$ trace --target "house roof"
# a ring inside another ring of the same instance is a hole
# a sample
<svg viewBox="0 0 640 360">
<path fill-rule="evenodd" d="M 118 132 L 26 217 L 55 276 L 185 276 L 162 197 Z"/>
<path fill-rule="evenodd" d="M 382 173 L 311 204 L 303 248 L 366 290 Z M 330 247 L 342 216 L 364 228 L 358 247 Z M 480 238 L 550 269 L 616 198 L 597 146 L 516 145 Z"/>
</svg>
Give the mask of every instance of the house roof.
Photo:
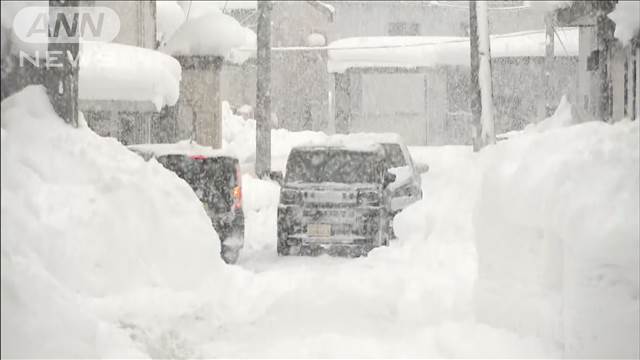
<svg viewBox="0 0 640 360">
<path fill-rule="evenodd" d="M 411 68 L 422 67 L 431 67 L 441 65 L 456 65 L 469 66 L 469 39 L 464 37 L 418 36 L 384 36 L 380 37 L 357 37 L 341 39 L 328 44 L 328 72 L 343 72 L 350 68 L 391 67 Z M 508 57 L 543 57 L 545 52 L 545 30 L 534 30 L 515 33 L 496 35 L 491 35 L 491 56 L 495 58 Z M 555 56 L 578 56 L 578 28 L 557 28 L 555 39 Z"/>
</svg>

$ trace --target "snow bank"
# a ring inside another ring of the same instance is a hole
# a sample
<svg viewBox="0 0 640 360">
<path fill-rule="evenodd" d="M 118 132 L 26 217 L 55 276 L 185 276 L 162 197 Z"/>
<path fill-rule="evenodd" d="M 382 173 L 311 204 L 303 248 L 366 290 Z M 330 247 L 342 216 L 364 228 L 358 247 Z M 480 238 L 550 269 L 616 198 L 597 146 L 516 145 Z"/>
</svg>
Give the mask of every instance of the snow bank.
<svg viewBox="0 0 640 360">
<path fill-rule="evenodd" d="M 186 183 L 154 161 L 146 162 L 113 139 L 100 137 L 86 127 L 74 129 L 63 123 L 54 113 L 42 87 L 30 86 L 2 102 L 2 195 L 1 199 L 2 313 L 2 357 L 139 357 L 143 352 L 121 321 L 135 317 L 137 303 L 145 304 L 139 312 L 147 311 L 160 319 L 168 310 L 179 311 L 169 300 L 180 292 L 197 289 L 225 267 L 219 257 L 219 240 L 201 204 Z M 136 294 L 138 301 L 119 304 L 110 300 Z M 97 311 L 109 301 L 113 319 Z"/>
<path fill-rule="evenodd" d="M 115 43 L 93 42 L 86 42 L 82 41 L 81 48 L 79 79 L 79 95 L 80 99 L 96 100 L 151 101 L 159 111 L 164 105 L 173 105 L 178 101 L 181 75 L 181 67 L 177 60 L 165 54 L 153 50 Z"/>
<path fill-rule="evenodd" d="M 347 68 L 370 67 L 430 67 L 440 65 L 454 65 L 469 66 L 469 39 L 464 37 L 411 36 L 382 37 L 358 37 L 341 39 L 330 43 L 328 47 L 329 51 L 328 72 L 344 72 Z M 545 50 L 545 30 L 536 30 L 515 33 L 495 35 L 491 35 L 491 54 L 492 58 L 509 57 L 543 57 Z M 578 56 L 578 28 L 557 28 L 556 43 L 562 41 L 565 47 L 555 47 L 555 56 Z"/>
<path fill-rule="evenodd" d="M 556 129 L 542 133 L 529 132 L 487 148 L 482 152 L 482 185 L 473 218 L 478 255 L 477 314 L 479 320 L 488 324 L 539 337 L 546 342 L 563 344 L 565 357 L 638 357 L 639 321 L 640 207 L 639 130 L 638 122 L 622 122 L 611 125 L 600 122 L 592 122 L 561 128 L 556 127 L 561 116 L 555 115 L 546 123 Z"/>
<path fill-rule="evenodd" d="M 243 26 L 234 18 L 221 12 L 218 6 L 209 2 L 194 2 L 190 6 L 188 19 L 174 33 L 172 37 L 168 39 L 166 45 L 160 50 L 173 55 L 210 55 L 223 57 L 228 61 L 240 64 L 253 55 L 252 51 L 237 51 L 233 49 L 244 48 L 255 49 L 256 43 L 256 35 L 252 30 Z"/>
<path fill-rule="evenodd" d="M 625 44 L 631 40 L 634 36 L 639 34 L 640 30 L 640 3 L 637 1 L 618 1 L 614 10 L 610 13 L 607 16 L 616 23 L 614 35 L 617 38 Z"/>
</svg>

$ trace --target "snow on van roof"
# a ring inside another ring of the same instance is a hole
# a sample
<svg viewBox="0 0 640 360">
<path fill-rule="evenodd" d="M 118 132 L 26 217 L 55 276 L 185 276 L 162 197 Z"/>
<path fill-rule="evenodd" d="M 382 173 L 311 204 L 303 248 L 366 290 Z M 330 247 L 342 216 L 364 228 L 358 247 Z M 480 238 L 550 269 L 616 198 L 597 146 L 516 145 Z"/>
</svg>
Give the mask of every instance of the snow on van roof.
<svg viewBox="0 0 640 360">
<path fill-rule="evenodd" d="M 86 100 L 108 100 L 151 101 L 159 111 L 164 105 L 173 105 L 178 101 L 181 75 L 181 67 L 177 60 L 170 56 L 154 50 L 121 44 L 113 43 L 82 41 L 80 50 L 79 83 L 79 98 Z"/>
<path fill-rule="evenodd" d="M 328 147 L 331 148 L 338 148 L 353 151 L 373 152 L 382 150 L 381 149 L 380 143 L 403 143 L 402 139 L 398 134 L 392 133 L 354 133 L 350 134 L 336 134 L 327 137 L 325 141 L 319 143 L 315 141 L 311 143 L 303 143 L 293 148 L 300 149 L 315 149 Z"/>
<path fill-rule="evenodd" d="M 188 140 L 184 140 L 176 143 L 162 144 L 145 144 L 129 145 L 128 148 L 135 151 L 151 154 L 155 156 L 171 155 L 178 154 L 176 155 L 197 156 L 232 156 L 222 149 L 214 149 L 208 146 L 204 146 Z"/>
<path fill-rule="evenodd" d="M 328 71 L 341 73 L 350 68 L 383 67 L 401 67 L 405 68 L 426 67 L 441 65 L 456 65 L 469 66 L 469 39 L 465 37 L 435 36 L 381 36 L 377 37 L 354 37 L 337 40 L 329 44 L 329 52 Z M 545 30 L 534 30 L 521 32 L 496 35 L 491 35 L 491 56 L 495 58 L 506 57 L 543 57 L 545 50 Z M 555 56 L 578 56 L 578 28 L 557 28 L 555 52 Z"/>
</svg>

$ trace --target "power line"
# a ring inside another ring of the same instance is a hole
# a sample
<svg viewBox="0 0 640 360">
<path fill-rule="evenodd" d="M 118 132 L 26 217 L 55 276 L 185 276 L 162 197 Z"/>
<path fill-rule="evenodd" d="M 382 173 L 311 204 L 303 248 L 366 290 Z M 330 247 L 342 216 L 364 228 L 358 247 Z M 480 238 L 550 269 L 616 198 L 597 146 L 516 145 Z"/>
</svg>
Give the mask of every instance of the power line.
<svg viewBox="0 0 640 360">
<path fill-rule="evenodd" d="M 487 9 L 490 11 L 495 11 L 495 10 L 499 11 L 520 10 L 532 8 L 530 4 L 524 4 L 524 5 L 505 7 L 491 7 Z M 467 6 L 461 6 L 444 3 L 440 3 L 439 1 L 431 1 L 430 4 L 431 5 L 444 7 L 453 8 L 464 10 L 468 10 L 470 8 Z"/>
<path fill-rule="evenodd" d="M 301 46 L 279 47 L 272 47 L 271 50 L 284 52 L 289 51 L 312 51 L 327 50 L 331 51 L 350 50 L 364 50 L 385 49 L 402 48 L 423 47 L 457 43 L 465 43 L 469 41 L 469 38 L 464 37 L 445 41 L 435 42 L 429 42 L 409 44 L 396 44 L 367 46 L 357 46 L 335 47 L 325 46 L 311 47 Z M 541 34 L 540 30 L 532 30 L 515 33 L 491 35 L 493 39 L 511 38 L 536 34 Z M 237 48 L 234 50 L 243 51 L 253 51 L 256 49 L 248 48 Z M 560 40 L 561 44 L 563 47 L 567 56 L 569 56 L 568 52 L 561 39 Z M 556 31 L 555 26 L 553 31 Z"/>
</svg>

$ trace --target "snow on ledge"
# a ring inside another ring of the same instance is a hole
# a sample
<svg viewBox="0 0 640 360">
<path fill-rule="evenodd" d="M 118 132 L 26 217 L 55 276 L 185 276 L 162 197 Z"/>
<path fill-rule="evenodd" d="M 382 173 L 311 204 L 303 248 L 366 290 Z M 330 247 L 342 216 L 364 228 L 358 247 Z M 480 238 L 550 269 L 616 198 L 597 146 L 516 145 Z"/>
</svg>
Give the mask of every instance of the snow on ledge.
<svg viewBox="0 0 640 360">
<path fill-rule="evenodd" d="M 81 49 L 79 79 L 79 98 L 85 100 L 108 100 L 151 101 L 159 111 L 164 105 L 173 105 L 178 101 L 181 75 L 181 67 L 177 60 L 158 51 L 121 44 L 97 42 L 81 42 Z"/>
<path fill-rule="evenodd" d="M 464 37 L 418 36 L 384 36 L 380 37 L 357 37 L 341 39 L 330 43 L 328 47 L 329 53 L 328 72 L 343 72 L 350 68 L 375 67 L 402 67 L 406 68 L 421 67 L 430 67 L 440 65 L 469 65 L 469 39 Z M 491 35 L 491 54 L 493 58 L 510 57 L 543 57 L 545 49 L 545 30 L 540 30 L 529 31 L 496 35 Z M 555 56 L 578 56 L 578 28 L 558 28 L 555 38 Z"/>
</svg>

